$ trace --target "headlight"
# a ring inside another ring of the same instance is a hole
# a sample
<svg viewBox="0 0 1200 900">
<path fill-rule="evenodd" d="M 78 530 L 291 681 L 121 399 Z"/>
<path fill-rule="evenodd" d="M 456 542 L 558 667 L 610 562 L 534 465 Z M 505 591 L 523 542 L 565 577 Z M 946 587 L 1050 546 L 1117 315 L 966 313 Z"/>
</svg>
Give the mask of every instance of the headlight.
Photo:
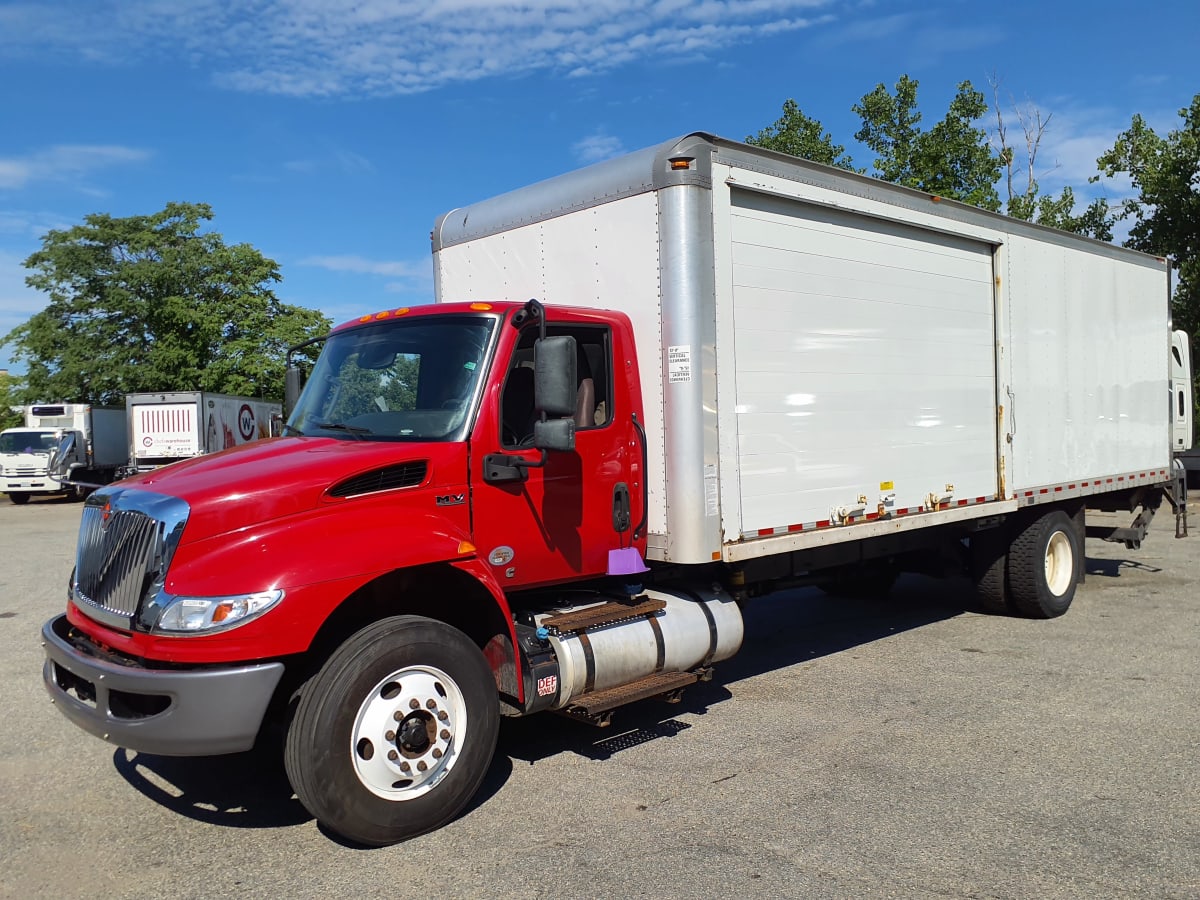
<svg viewBox="0 0 1200 900">
<path fill-rule="evenodd" d="M 251 594 L 217 597 L 194 597 L 180 596 L 169 600 L 151 629 L 155 633 L 189 634 L 220 631 L 241 625 L 262 614 L 281 600 L 285 594 L 281 589 Z"/>
</svg>

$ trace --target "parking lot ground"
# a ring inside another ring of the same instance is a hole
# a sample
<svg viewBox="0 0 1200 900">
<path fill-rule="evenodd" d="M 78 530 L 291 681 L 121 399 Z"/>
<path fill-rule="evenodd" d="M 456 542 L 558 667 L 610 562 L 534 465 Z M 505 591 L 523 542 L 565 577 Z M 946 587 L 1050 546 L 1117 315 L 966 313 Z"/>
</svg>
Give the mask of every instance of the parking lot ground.
<svg viewBox="0 0 1200 900">
<path fill-rule="evenodd" d="M 547 715 L 503 722 L 499 751 L 480 796 L 466 813 L 441 831 L 379 851 L 352 847 L 321 831 L 293 797 L 279 766 L 254 754 L 193 760 L 147 756 L 113 748 L 71 726 L 51 705 L 41 683 L 40 625 L 63 608 L 80 506 L 52 499 L 16 507 L 0 499 L 0 552 L 5 566 L 0 611 L 0 676 L 5 687 L 0 734 L 0 787 L 7 811 L 0 819 L 0 896 L 9 897 L 554 897 L 973 897 L 1200 897 L 1200 688 L 1200 509 L 1193 503 L 1193 537 L 1175 541 L 1171 517 L 1161 513 L 1141 551 L 1089 540 L 1086 581 L 1067 616 L 1047 622 L 992 616 L 973 610 L 965 581 L 904 577 L 888 599 L 834 601 L 813 590 L 788 591 L 748 606 L 744 649 L 675 706 L 651 701 L 621 711 L 607 730 Z"/>
</svg>

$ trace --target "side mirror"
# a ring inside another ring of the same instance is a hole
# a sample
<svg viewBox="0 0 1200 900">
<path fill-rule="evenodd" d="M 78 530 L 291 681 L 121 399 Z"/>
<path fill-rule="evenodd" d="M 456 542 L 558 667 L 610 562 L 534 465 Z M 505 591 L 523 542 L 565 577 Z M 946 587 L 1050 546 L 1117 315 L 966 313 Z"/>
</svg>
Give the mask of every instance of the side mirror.
<svg viewBox="0 0 1200 900">
<path fill-rule="evenodd" d="M 555 336 L 539 339 L 534 346 L 534 382 L 535 408 L 551 419 L 564 416 L 574 416 L 577 402 L 577 363 L 575 338 L 568 336 Z"/>
<path fill-rule="evenodd" d="M 73 459 L 75 453 L 76 437 L 74 433 L 64 435 L 49 457 L 47 468 L 48 476 L 55 480 L 59 480 L 66 476 L 69 461 Z"/>
<path fill-rule="evenodd" d="M 549 451 L 573 451 L 575 446 L 575 421 L 571 418 L 559 418 L 534 422 L 533 445 L 534 449 Z"/>
<path fill-rule="evenodd" d="M 283 413 L 285 417 L 290 416 L 297 403 L 304 384 L 303 370 L 296 366 L 289 366 L 285 373 L 285 385 Z"/>
</svg>

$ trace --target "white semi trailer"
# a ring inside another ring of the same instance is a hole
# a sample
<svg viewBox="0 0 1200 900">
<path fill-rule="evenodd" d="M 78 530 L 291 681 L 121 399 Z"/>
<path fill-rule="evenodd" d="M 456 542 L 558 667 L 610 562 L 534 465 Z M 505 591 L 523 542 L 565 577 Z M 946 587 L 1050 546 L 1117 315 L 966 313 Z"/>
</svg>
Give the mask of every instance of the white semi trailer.
<svg viewBox="0 0 1200 900">
<path fill-rule="evenodd" d="M 146 471 L 171 463 L 214 452 L 278 434 L 282 411 L 281 404 L 253 398 L 198 391 L 130 393 L 126 397 L 129 426 L 128 448 L 130 473 Z"/>
</svg>

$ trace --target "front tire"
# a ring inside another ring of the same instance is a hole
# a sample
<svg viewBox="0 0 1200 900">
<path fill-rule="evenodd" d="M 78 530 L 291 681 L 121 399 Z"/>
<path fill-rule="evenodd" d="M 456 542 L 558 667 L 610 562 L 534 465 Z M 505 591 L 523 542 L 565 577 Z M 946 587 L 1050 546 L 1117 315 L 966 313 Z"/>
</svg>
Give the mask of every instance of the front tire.
<svg viewBox="0 0 1200 900">
<path fill-rule="evenodd" d="M 13 492 L 8 494 L 10 501 L 15 505 L 23 505 L 29 502 L 31 495 L 27 492 Z"/>
<path fill-rule="evenodd" d="M 1078 581 L 1083 550 L 1075 521 L 1061 510 L 1048 513 L 1030 522 L 1018 534 L 1011 544 L 1007 568 L 1009 596 L 1018 612 L 1032 618 L 1051 618 L 1063 615 L 1072 603 Z"/>
<path fill-rule="evenodd" d="M 285 768 L 300 802 L 326 827 L 351 840 L 369 846 L 385 846 L 435 829 L 451 821 L 475 795 L 491 762 L 499 730 L 499 706 L 493 674 L 478 647 L 460 631 L 433 619 L 401 615 L 369 625 L 347 640 L 304 687 L 286 737 Z"/>
</svg>

